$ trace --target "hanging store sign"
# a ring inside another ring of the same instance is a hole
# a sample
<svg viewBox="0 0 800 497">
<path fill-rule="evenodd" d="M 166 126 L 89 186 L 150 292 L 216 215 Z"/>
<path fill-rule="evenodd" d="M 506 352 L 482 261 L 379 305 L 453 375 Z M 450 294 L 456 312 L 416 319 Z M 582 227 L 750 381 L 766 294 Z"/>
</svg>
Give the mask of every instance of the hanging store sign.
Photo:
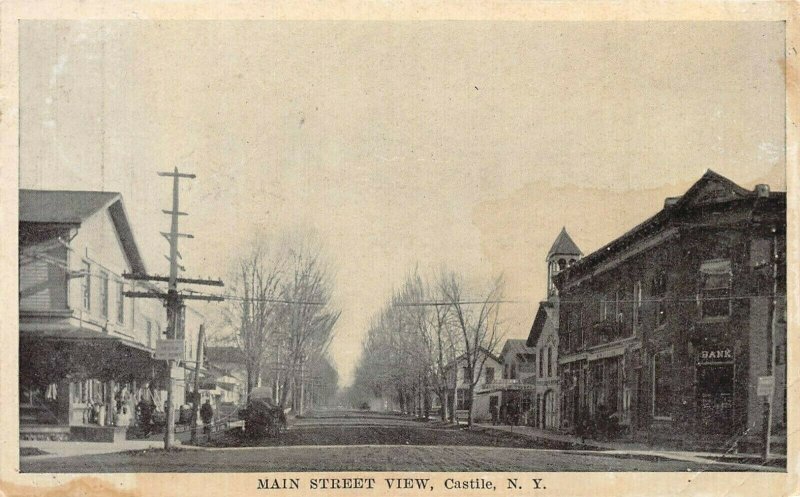
<svg viewBox="0 0 800 497">
<path fill-rule="evenodd" d="M 185 346 L 185 341 L 181 339 L 159 339 L 156 344 L 155 359 L 158 360 L 178 360 L 176 361 L 184 360 Z"/>
<path fill-rule="evenodd" d="M 734 359 L 732 348 L 715 348 L 713 349 L 701 349 L 698 354 L 698 363 L 732 363 Z"/>
<path fill-rule="evenodd" d="M 774 390 L 774 376 L 758 376 L 757 391 L 757 396 L 769 396 L 773 394 Z"/>
</svg>

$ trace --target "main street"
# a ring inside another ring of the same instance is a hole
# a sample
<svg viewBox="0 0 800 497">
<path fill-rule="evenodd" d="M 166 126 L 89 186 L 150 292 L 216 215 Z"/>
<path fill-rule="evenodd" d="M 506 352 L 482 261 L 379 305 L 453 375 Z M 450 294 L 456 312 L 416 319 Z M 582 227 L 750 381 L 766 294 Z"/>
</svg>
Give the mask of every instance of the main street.
<svg viewBox="0 0 800 497">
<path fill-rule="evenodd" d="M 684 472 L 754 470 L 751 466 L 715 463 L 710 460 L 685 461 L 656 455 L 610 453 L 573 446 L 567 443 L 539 440 L 492 430 L 456 428 L 437 421 L 422 422 L 390 414 L 344 412 L 322 413 L 293 421 L 288 431 L 275 438 L 269 438 L 255 442 L 241 438 L 234 433 L 216 434 L 210 443 L 202 447 L 185 447 L 168 452 L 156 449 L 64 457 L 33 456 L 21 458 L 21 471 L 26 472 L 241 472 L 315 471 L 575 471 L 679 471 Z"/>
</svg>

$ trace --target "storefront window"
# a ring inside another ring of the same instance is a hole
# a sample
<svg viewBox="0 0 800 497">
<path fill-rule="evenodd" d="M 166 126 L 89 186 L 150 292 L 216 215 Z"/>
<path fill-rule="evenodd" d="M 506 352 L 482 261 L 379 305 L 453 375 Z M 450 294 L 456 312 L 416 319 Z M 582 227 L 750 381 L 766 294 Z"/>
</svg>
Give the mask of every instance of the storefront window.
<svg viewBox="0 0 800 497">
<path fill-rule="evenodd" d="M 522 412 L 524 413 L 530 411 L 530 410 L 532 406 L 532 393 L 528 392 L 524 392 L 522 398 Z"/>
<path fill-rule="evenodd" d="M 665 350 L 654 355 L 652 368 L 653 374 L 653 404 L 652 409 L 653 417 L 657 419 L 671 419 L 671 414 L 670 407 L 673 403 L 672 378 L 672 361 L 673 359 L 671 350 Z"/>
</svg>

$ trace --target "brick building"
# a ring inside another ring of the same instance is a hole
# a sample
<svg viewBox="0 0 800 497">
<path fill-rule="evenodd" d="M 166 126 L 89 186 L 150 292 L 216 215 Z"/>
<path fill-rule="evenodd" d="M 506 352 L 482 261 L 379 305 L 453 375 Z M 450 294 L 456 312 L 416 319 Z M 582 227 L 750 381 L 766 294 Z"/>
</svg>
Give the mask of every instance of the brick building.
<svg viewBox="0 0 800 497">
<path fill-rule="evenodd" d="M 553 277 L 559 296 L 559 352 L 562 427 L 570 431 L 583 416 L 594 416 L 604 405 L 635 439 L 671 439 L 679 445 L 718 444 L 757 440 L 763 428 L 765 398 L 756 394 L 759 377 L 774 376 L 773 421 L 779 431 L 786 426 L 786 193 L 770 191 L 766 184 L 749 191 L 710 170 L 682 196 L 666 199 L 663 210 Z"/>
</svg>

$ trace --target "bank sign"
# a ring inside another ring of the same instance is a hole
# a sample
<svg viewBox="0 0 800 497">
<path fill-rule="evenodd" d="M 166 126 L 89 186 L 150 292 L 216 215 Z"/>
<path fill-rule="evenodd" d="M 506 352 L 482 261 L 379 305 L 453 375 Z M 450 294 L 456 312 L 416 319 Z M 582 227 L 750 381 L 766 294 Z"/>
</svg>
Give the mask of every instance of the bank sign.
<svg viewBox="0 0 800 497">
<path fill-rule="evenodd" d="M 734 358 L 733 352 L 731 348 L 715 348 L 711 349 L 700 349 L 698 356 L 698 363 L 728 363 L 733 362 Z"/>
</svg>

